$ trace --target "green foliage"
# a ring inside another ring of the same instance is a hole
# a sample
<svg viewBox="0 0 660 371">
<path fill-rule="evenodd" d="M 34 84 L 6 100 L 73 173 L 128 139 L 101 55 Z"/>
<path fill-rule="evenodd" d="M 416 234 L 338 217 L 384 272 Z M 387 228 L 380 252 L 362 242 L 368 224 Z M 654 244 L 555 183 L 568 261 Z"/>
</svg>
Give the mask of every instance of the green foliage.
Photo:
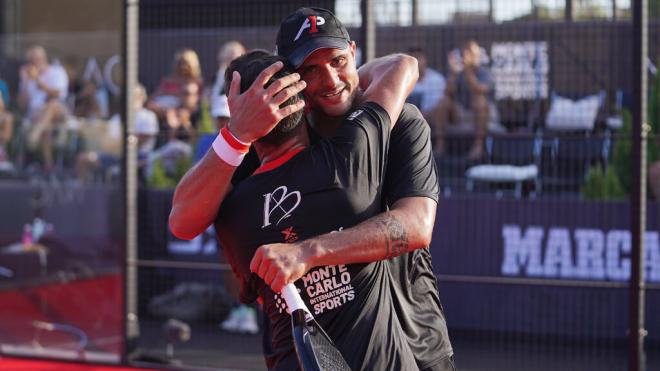
<svg viewBox="0 0 660 371">
<path fill-rule="evenodd" d="M 604 174 L 601 166 L 596 166 L 590 168 L 585 182 L 581 188 L 581 192 L 583 199 L 590 200 L 600 200 L 604 199 L 603 193 L 604 187 Z"/>
<path fill-rule="evenodd" d="M 210 112 L 210 105 L 207 99 L 202 99 L 200 106 L 200 115 L 197 124 L 197 130 L 199 134 L 212 134 L 217 132 L 213 119 Z"/>
<path fill-rule="evenodd" d="M 159 189 L 170 189 L 175 187 L 177 183 L 171 178 L 167 176 L 164 166 L 162 164 L 161 160 L 156 160 L 153 165 L 151 174 L 148 180 L 148 184 L 150 188 Z"/>
<path fill-rule="evenodd" d="M 612 166 L 610 167 L 604 172 L 601 165 L 590 167 L 585 183 L 582 188 L 581 191 L 583 198 L 587 200 L 619 200 L 624 199 L 626 195 Z"/>
<path fill-rule="evenodd" d="M 603 188 L 603 194 L 606 199 L 613 200 L 621 200 L 625 199 L 627 195 L 622 186 L 613 168 L 609 167 L 606 172 L 605 176 Z"/>
<path fill-rule="evenodd" d="M 616 134 L 613 147 L 613 153 L 612 166 L 621 186 L 626 195 L 630 193 L 631 187 L 631 179 L 632 133 L 632 114 L 628 111 L 624 109 L 621 113 L 623 121 L 623 126 Z M 651 128 L 647 142 L 647 164 L 650 165 L 657 161 L 660 157 L 660 150 L 658 143 L 655 137 L 660 125 L 660 73 L 653 77 L 651 85 L 651 93 L 649 98 L 647 116 L 648 122 Z"/>
<path fill-rule="evenodd" d="M 179 181 L 190 167 L 192 166 L 192 158 L 188 155 L 177 160 L 173 171 L 168 171 L 160 159 L 155 161 L 152 166 L 152 170 L 147 182 L 149 187 L 156 189 L 170 189 L 175 188 Z"/>
<path fill-rule="evenodd" d="M 619 179 L 624 191 L 628 194 L 631 188 L 631 157 L 632 147 L 631 143 L 632 131 L 632 118 L 630 112 L 624 109 L 621 114 L 623 121 L 623 126 L 616 135 L 614 142 L 613 151 L 612 167 L 614 167 L 615 172 Z"/>
</svg>

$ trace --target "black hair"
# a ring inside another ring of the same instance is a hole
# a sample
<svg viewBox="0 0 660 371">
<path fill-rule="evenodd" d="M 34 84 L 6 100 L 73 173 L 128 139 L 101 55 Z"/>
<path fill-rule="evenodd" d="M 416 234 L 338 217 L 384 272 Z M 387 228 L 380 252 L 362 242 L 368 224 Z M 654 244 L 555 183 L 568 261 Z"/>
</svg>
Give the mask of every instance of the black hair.
<svg viewBox="0 0 660 371">
<path fill-rule="evenodd" d="M 225 72 L 225 83 L 223 89 L 226 93 L 229 91 L 234 71 L 238 71 L 241 77 L 240 93 L 244 93 L 253 83 L 262 71 L 273 64 L 279 61 L 284 63 L 284 67 L 275 73 L 263 87 L 268 87 L 271 83 L 280 78 L 295 72 L 291 65 L 281 56 L 274 55 L 267 51 L 258 49 L 249 52 L 233 60 L 229 65 Z M 270 133 L 258 140 L 258 142 L 274 145 L 278 145 L 296 134 L 294 129 L 298 127 L 302 120 L 303 112 L 304 111 L 300 110 L 282 119 Z M 303 99 L 302 94 L 299 93 L 281 104 L 280 108 L 293 104 Z"/>
</svg>

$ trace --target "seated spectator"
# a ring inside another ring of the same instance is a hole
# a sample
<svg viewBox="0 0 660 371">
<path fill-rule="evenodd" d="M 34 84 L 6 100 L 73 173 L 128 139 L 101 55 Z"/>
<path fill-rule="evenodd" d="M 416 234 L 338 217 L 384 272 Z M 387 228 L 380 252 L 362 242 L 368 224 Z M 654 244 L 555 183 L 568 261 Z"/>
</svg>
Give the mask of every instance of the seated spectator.
<svg viewBox="0 0 660 371">
<path fill-rule="evenodd" d="M 217 56 L 218 68 L 210 94 L 211 115 L 216 122 L 216 126 L 220 129 L 225 125 L 224 121 L 228 120 L 227 103 L 226 95 L 223 91 L 225 70 L 231 61 L 245 53 L 246 51 L 243 45 L 237 41 L 230 41 L 223 44 Z"/>
<path fill-rule="evenodd" d="M 120 115 L 116 114 L 107 122 L 99 120 L 94 123 L 90 121 L 81 128 L 86 145 L 86 150 L 78 156 L 76 170 L 78 180 L 82 183 L 90 182 L 93 171 L 100 170 L 106 172 L 119 165 L 121 153 L 121 120 Z M 147 97 L 146 90 L 142 84 L 138 84 L 135 88 L 134 96 L 135 120 L 135 132 L 138 142 L 138 166 L 143 177 L 143 170 L 149 162 L 149 155 L 154 151 L 159 130 L 158 120 L 155 114 L 144 107 Z"/>
<path fill-rule="evenodd" d="M 18 98 L 18 103 L 28 122 L 26 145 L 32 150 L 40 149 L 43 161 L 44 170 L 48 172 L 52 170 L 54 165 L 53 154 L 53 132 L 57 125 L 64 123 L 68 113 L 65 104 L 68 88 L 68 78 L 66 72 L 61 66 L 49 63 L 45 49 L 40 46 L 32 46 L 26 52 L 26 63 L 20 68 L 20 82 Z"/>
<path fill-rule="evenodd" d="M 193 138 L 197 132 L 194 125 L 197 120 L 200 104 L 200 97 L 203 87 L 203 83 L 199 59 L 196 52 L 191 49 L 182 49 L 175 54 L 173 71 L 171 75 L 163 78 L 156 90 L 147 104 L 147 108 L 153 111 L 164 125 L 169 140 L 177 138 L 188 141 Z"/>
<path fill-rule="evenodd" d="M 218 132 L 229 123 L 230 115 L 227 96 L 224 94 L 218 96 L 214 107 L 212 111 L 212 116 L 214 119 Z"/>
<path fill-rule="evenodd" d="M 481 64 L 481 49 L 476 41 L 468 41 L 461 50 L 462 59 L 451 52 L 448 59 L 451 73 L 448 79 L 444 97 L 437 110 L 433 113 L 434 137 L 434 148 L 437 154 L 443 153 L 444 149 L 445 132 L 447 125 L 464 122 L 467 116 L 471 115 L 475 125 L 475 139 L 468 155 L 469 159 L 474 160 L 480 158 L 483 154 L 485 137 L 487 133 L 490 116 L 490 106 L 494 99 L 494 83 L 489 69 Z"/>
<path fill-rule="evenodd" d="M 436 70 L 429 67 L 427 57 L 423 49 L 419 47 L 415 47 L 408 50 L 408 54 L 416 58 L 418 62 L 419 72 L 419 78 L 408 99 L 408 102 L 415 104 L 420 110 L 428 122 L 431 122 L 432 117 L 431 113 L 437 109 L 443 97 L 446 85 L 445 79 L 441 73 Z"/>
<path fill-rule="evenodd" d="M 69 94 L 70 104 L 69 109 L 75 117 L 90 119 L 97 119 L 106 118 L 108 117 L 103 117 L 101 105 L 98 99 L 97 93 L 98 89 L 96 82 L 93 79 L 79 78 L 72 66 L 68 66 L 67 71 L 70 83 L 69 88 Z"/>
<path fill-rule="evenodd" d="M 147 100 L 147 95 L 146 90 L 142 84 L 138 84 L 135 89 L 134 97 L 135 118 L 135 133 L 137 136 L 138 144 L 138 162 L 140 167 L 146 165 L 149 154 L 155 150 L 156 145 L 156 141 L 159 131 L 158 121 L 156 115 L 151 111 L 143 106 Z"/>
<path fill-rule="evenodd" d="M 8 163 L 7 150 L 7 146 L 11 139 L 13 134 L 14 117 L 7 109 L 9 102 L 9 91 L 6 83 L 0 79 L 0 165 Z"/>
<path fill-rule="evenodd" d="M 198 162 L 206 153 L 212 145 L 213 142 L 217 136 L 217 133 L 225 126 L 229 123 L 230 115 L 227 96 L 225 94 L 221 94 L 216 98 L 215 105 L 211 113 L 216 125 L 216 132 L 211 134 L 204 134 L 199 136 L 193 158 L 194 163 Z"/>
</svg>

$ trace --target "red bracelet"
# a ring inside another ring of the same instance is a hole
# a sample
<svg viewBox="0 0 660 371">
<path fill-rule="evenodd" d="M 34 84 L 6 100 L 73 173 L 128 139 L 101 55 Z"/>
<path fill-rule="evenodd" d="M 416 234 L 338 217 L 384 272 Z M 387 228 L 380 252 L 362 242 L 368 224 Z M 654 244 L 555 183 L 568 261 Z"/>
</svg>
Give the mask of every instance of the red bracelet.
<svg viewBox="0 0 660 371">
<path fill-rule="evenodd" d="M 248 152 L 249 150 L 250 144 L 241 141 L 232 134 L 225 125 L 220 131 L 220 133 L 231 147 L 241 152 Z"/>
</svg>

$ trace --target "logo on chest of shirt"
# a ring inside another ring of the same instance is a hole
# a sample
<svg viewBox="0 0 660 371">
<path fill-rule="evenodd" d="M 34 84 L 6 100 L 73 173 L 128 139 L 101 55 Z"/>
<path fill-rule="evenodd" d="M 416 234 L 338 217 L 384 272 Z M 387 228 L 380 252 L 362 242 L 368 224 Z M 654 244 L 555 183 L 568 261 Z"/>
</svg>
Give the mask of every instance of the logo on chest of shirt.
<svg viewBox="0 0 660 371">
<path fill-rule="evenodd" d="M 292 212 L 298 207 L 301 201 L 301 193 L 297 191 L 288 192 L 287 186 L 280 186 L 270 193 L 264 194 L 264 220 L 262 228 L 268 227 L 271 223 L 271 221 L 275 221 L 275 225 L 277 225 L 283 220 L 291 216 Z"/>
<path fill-rule="evenodd" d="M 287 243 L 291 243 L 296 242 L 299 238 L 298 234 L 294 231 L 293 227 L 289 227 L 281 231 L 282 235 L 283 233 L 284 241 Z"/>
</svg>

